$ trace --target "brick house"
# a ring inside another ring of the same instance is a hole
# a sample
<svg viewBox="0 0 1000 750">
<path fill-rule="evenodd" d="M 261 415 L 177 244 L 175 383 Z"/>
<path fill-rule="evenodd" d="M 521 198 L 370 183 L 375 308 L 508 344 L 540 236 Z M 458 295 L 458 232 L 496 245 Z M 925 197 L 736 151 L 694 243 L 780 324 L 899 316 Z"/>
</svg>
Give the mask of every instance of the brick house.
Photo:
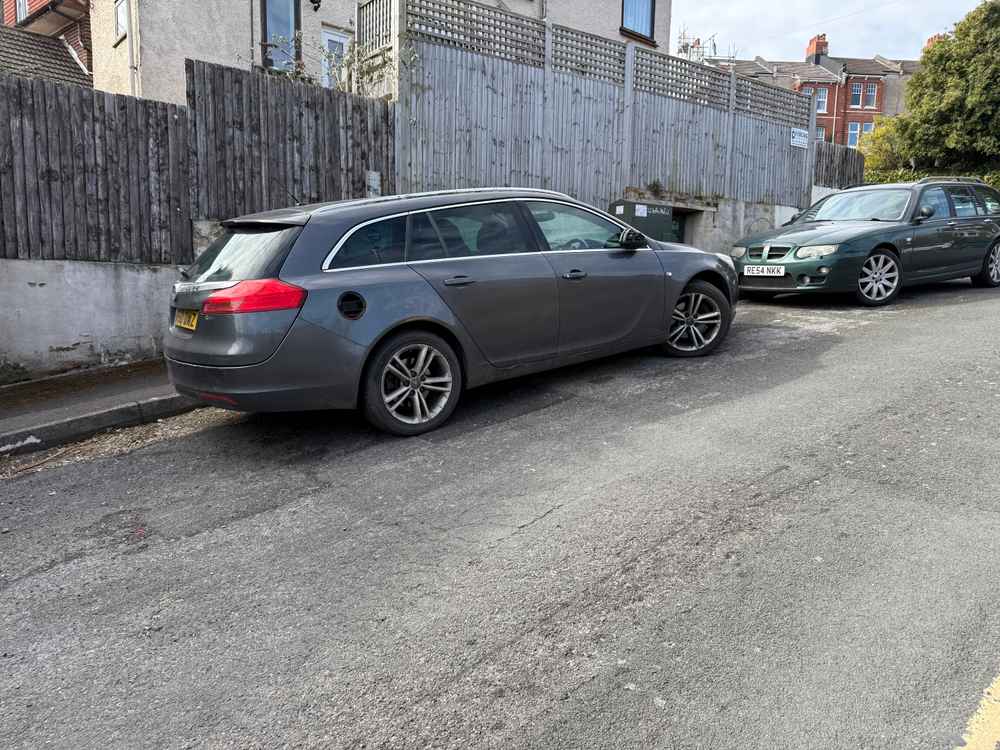
<svg viewBox="0 0 1000 750">
<path fill-rule="evenodd" d="M 92 45 L 87 0 L 0 0 L 0 16 L 3 35 L 0 39 L 0 69 L 22 75 L 33 75 L 84 85 L 91 85 L 92 59 Z"/>
<path fill-rule="evenodd" d="M 829 45 L 825 33 L 809 40 L 805 62 L 774 62 L 758 57 L 751 61 L 739 60 L 734 62 L 716 61 L 717 65 L 735 68 L 739 74 L 810 94 L 815 94 L 817 114 L 817 139 L 856 148 L 861 135 L 873 130 L 876 117 L 898 115 L 905 111 L 905 86 L 919 66 L 917 61 L 893 60 L 879 56 L 872 58 L 842 58 L 829 56 Z"/>
</svg>

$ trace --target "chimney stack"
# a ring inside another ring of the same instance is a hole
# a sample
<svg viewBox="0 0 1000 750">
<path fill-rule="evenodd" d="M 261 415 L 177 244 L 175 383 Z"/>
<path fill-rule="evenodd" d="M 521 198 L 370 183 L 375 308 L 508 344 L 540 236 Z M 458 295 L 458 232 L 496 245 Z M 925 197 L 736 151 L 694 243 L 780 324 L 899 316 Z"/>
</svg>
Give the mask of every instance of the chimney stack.
<svg viewBox="0 0 1000 750">
<path fill-rule="evenodd" d="M 826 34 L 820 34 L 811 39 L 807 48 L 807 54 L 806 61 L 819 65 L 823 56 L 828 56 L 829 52 L 829 45 L 827 41 Z"/>
<path fill-rule="evenodd" d="M 939 33 L 930 37 L 926 42 L 923 49 L 925 51 L 932 46 L 938 42 L 946 39 L 948 35 L 943 33 Z"/>
</svg>

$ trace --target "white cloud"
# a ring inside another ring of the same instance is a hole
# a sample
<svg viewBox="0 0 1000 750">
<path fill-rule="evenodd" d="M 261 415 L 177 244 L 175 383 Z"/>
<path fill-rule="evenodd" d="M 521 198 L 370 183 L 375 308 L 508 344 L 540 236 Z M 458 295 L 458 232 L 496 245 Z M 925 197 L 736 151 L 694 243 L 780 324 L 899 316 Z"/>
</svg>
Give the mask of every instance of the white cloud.
<svg viewBox="0 0 1000 750">
<path fill-rule="evenodd" d="M 877 54 L 896 59 L 918 59 L 927 38 L 938 32 L 947 31 L 968 12 L 979 5 L 980 0 L 846 0 L 835 3 L 825 0 L 780 0 L 776 3 L 752 0 L 673 0 L 671 49 L 676 50 L 677 36 L 684 27 L 694 37 L 705 39 L 714 34 L 720 55 L 729 54 L 733 47 L 740 58 L 752 58 L 757 55 L 774 60 L 804 60 L 808 41 L 815 34 L 827 33 L 831 56 L 872 57 Z"/>
</svg>

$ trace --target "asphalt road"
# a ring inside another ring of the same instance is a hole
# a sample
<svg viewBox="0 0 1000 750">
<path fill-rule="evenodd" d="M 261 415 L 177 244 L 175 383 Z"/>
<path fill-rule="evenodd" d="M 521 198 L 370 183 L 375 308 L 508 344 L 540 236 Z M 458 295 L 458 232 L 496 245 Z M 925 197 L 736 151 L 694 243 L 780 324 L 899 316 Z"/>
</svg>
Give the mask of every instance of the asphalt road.
<svg viewBox="0 0 1000 750">
<path fill-rule="evenodd" d="M 92 440 L 69 451 L 0 464 L 0 629 L 0 747 L 123 748 L 157 747 L 848 748 L 955 748 L 1000 669 L 1000 294 L 955 283 L 907 293 L 893 308 L 867 312 L 843 300 L 791 299 L 743 306 L 726 347 L 706 361 L 676 361 L 641 352 L 472 392 L 449 426 L 422 439 L 400 440 L 374 434 L 356 416 L 333 414 L 246 417 L 210 410 Z"/>
</svg>

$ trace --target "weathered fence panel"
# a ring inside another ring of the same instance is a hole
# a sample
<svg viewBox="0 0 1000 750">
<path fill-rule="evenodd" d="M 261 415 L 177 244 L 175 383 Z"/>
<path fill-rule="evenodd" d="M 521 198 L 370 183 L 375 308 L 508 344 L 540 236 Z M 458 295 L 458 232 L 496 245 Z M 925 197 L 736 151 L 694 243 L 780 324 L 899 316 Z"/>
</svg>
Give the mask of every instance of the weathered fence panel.
<svg viewBox="0 0 1000 750">
<path fill-rule="evenodd" d="M 383 194 L 395 191 L 394 145 L 394 107 L 392 103 L 298 83 L 271 75 L 187 60 L 188 105 L 192 114 L 190 202 L 198 219 L 225 218 L 298 203 L 303 204 L 361 197 L 367 195 L 367 172 L 379 172 Z"/>
<path fill-rule="evenodd" d="M 0 258 L 103 260 L 144 263 L 182 263 L 190 260 L 192 251 L 188 201 L 188 158 L 172 158 L 170 154 L 186 152 L 188 121 L 186 108 L 38 80 L 0 76 Z"/>
<path fill-rule="evenodd" d="M 864 180 L 864 157 L 859 150 L 840 145 L 821 141 L 817 146 L 815 168 L 815 184 L 826 187 L 841 188 L 862 184 Z"/>
<path fill-rule="evenodd" d="M 808 97 L 656 52 L 462 0 L 400 0 L 405 2 L 407 39 L 417 61 L 402 71 L 399 133 L 397 140 L 400 189 L 404 192 L 460 187 L 511 185 L 555 189 L 602 208 L 631 188 L 643 189 L 654 183 L 665 193 L 712 200 L 723 198 L 795 206 L 805 205 L 811 190 L 811 149 L 792 146 L 792 128 L 812 131 Z M 388 20 L 367 19 L 358 40 L 369 49 L 392 42 L 383 32 L 367 36 L 366 28 L 388 29 Z M 391 12 L 385 3 L 380 8 L 383 16 Z"/>
</svg>

